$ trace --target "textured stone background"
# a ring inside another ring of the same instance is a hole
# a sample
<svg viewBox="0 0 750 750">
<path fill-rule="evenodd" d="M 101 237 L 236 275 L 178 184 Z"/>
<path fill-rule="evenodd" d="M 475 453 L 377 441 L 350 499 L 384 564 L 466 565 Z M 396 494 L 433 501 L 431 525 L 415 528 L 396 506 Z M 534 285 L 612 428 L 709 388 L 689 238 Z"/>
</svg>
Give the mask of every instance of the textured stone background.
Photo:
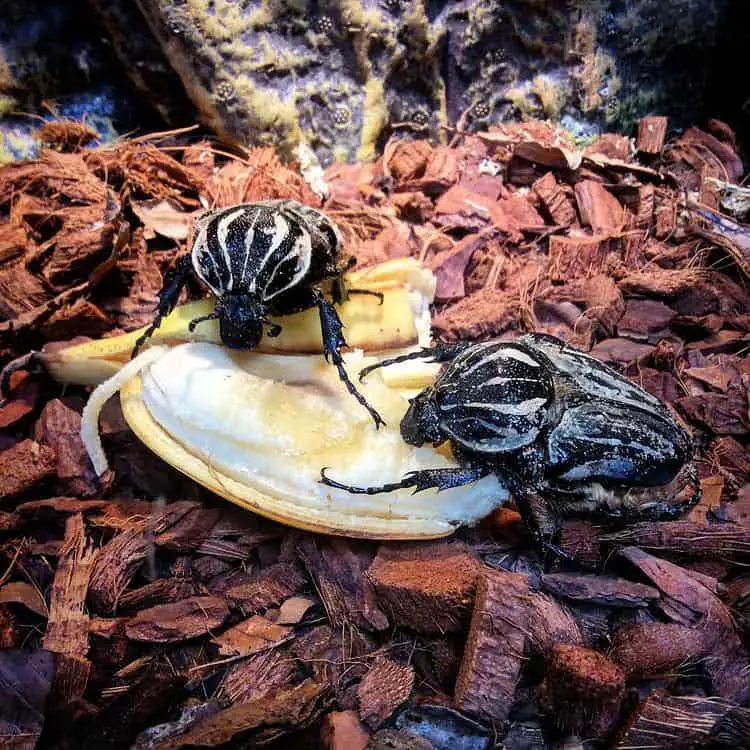
<svg viewBox="0 0 750 750">
<path fill-rule="evenodd" d="M 560 122 L 583 138 L 604 128 L 625 131 L 643 114 L 664 113 L 678 126 L 728 110 L 740 128 L 749 88 L 741 69 L 750 18 L 746 0 L 304 0 L 70 0 L 66 2 L 6 0 L 0 22 L 0 49 L 7 73 L 4 80 L 0 63 L 0 97 L 39 99 L 39 76 L 29 75 L 35 55 L 57 73 L 66 97 L 73 81 L 88 95 L 89 109 L 105 108 L 91 98 L 103 87 L 108 93 L 108 116 L 122 127 L 141 126 L 154 115 L 165 125 L 188 125 L 198 111 L 201 121 L 224 138 L 245 143 L 274 143 L 289 154 L 302 139 L 314 148 L 322 162 L 371 158 L 394 131 L 445 138 L 457 122 L 470 129 L 509 119 L 544 117 Z M 132 101 L 137 95 L 150 106 L 135 115 Z M 130 78 L 130 89 L 121 85 L 122 72 Z M 716 72 L 719 64 L 731 73 Z"/>
</svg>

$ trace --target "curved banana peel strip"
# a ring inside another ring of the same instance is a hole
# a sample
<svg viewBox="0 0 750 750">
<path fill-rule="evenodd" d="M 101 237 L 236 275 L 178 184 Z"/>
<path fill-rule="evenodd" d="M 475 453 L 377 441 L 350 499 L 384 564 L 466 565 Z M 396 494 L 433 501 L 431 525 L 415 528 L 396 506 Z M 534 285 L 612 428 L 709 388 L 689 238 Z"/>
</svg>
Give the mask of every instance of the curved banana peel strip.
<svg viewBox="0 0 750 750">
<path fill-rule="evenodd" d="M 190 343 L 144 353 L 129 366 L 141 372 L 124 374 L 125 383 L 104 384 L 92 396 L 92 410 L 84 416 L 89 436 L 103 402 L 121 384 L 120 397 L 124 418 L 142 442 L 169 464 L 224 498 L 248 510 L 295 527 L 323 533 L 375 539 L 426 539 L 449 535 L 461 524 L 477 522 L 507 498 L 507 491 L 491 476 L 464 487 L 415 493 L 409 488 L 377 495 L 356 495 L 320 484 L 320 471 L 324 466 L 335 480 L 364 486 L 398 481 L 408 471 L 458 465 L 448 450 L 407 445 L 400 436 L 399 423 L 407 407 L 409 388 L 401 389 L 396 379 L 388 384 L 375 372 L 361 384 L 362 391 L 388 423 L 377 431 L 366 411 L 350 396 L 334 369 L 320 356 L 276 356 L 253 352 L 239 353 L 209 343 Z M 430 382 L 435 377 L 435 366 L 412 361 L 408 382 Z M 346 366 L 352 377 L 373 359 L 356 352 L 348 354 Z M 275 378 L 283 372 L 284 382 Z"/>
<path fill-rule="evenodd" d="M 345 275 L 346 287 L 380 292 L 384 295 L 382 305 L 377 297 L 366 295 L 352 295 L 337 308 L 344 325 L 344 334 L 350 348 L 374 352 L 390 352 L 429 343 L 430 316 L 429 307 L 434 295 L 435 281 L 432 273 L 411 257 L 391 261 Z M 82 385 L 98 385 L 114 375 L 129 359 L 136 341 L 146 327 L 123 335 L 92 341 L 38 354 L 37 358 L 53 378 L 64 383 Z M 323 352 L 318 309 L 310 309 L 302 312 L 274 319 L 283 329 L 277 338 L 264 337 L 255 351 L 285 354 L 317 354 Z M 191 320 L 208 314 L 214 310 L 214 299 L 204 299 L 179 306 L 165 318 L 149 340 L 147 346 L 177 344 L 190 341 L 220 343 L 218 324 L 214 321 L 203 322 L 192 333 L 188 327 Z"/>
</svg>

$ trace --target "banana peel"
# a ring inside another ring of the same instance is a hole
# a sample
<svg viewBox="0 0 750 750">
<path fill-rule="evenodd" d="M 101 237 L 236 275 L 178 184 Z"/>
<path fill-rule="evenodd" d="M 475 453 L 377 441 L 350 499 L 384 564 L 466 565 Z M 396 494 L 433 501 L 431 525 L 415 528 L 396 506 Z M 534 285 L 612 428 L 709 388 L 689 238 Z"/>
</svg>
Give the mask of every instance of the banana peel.
<svg viewBox="0 0 750 750">
<path fill-rule="evenodd" d="M 435 281 L 431 273 L 411 257 L 391 261 L 344 275 L 346 287 L 378 292 L 383 295 L 382 304 L 378 298 L 370 295 L 353 295 L 336 308 L 344 326 L 344 335 L 350 348 L 373 352 L 397 352 L 419 344 L 426 345 L 429 339 L 429 305 L 434 295 Z M 146 327 L 126 334 L 87 342 L 35 354 L 35 359 L 54 379 L 67 384 L 96 386 L 111 377 L 129 360 L 136 342 Z M 202 322 L 193 332 L 188 329 L 190 321 L 214 311 L 214 299 L 203 299 L 177 306 L 148 340 L 147 346 L 172 345 L 189 342 L 221 343 L 217 321 Z M 272 319 L 283 328 L 281 334 L 275 338 L 264 336 L 255 351 L 259 353 L 300 354 L 319 354 L 323 352 L 320 324 L 317 309 L 309 309 L 302 312 Z"/>
<path fill-rule="evenodd" d="M 409 488 L 373 495 L 357 495 L 319 483 L 322 467 L 336 480 L 364 486 L 397 481 L 410 471 L 459 465 L 446 447 L 412 446 L 401 439 L 399 423 L 407 407 L 412 382 L 431 382 L 436 374 L 433 365 L 418 361 L 408 363 L 411 372 L 386 382 L 377 370 L 358 387 L 386 420 L 386 426 L 376 430 L 368 413 L 351 397 L 334 369 L 320 357 L 279 355 L 237 352 L 211 343 L 188 343 L 173 347 L 156 347 L 127 364 L 127 369 L 95 391 L 84 412 L 84 438 L 99 474 L 107 468 L 102 448 L 91 443 L 99 408 L 119 388 L 123 416 L 137 437 L 163 460 L 218 495 L 247 510 L 294 527 L 322 533 L 372 539 L 428 539 L 451 535 L 460 524 L 477 522 L 508 496 L 492 475 L 465 487 L 414 492 Z M 347 354 L 346 365 L 351 377 L 375 359 L 359 352 Z"/>
</svg>

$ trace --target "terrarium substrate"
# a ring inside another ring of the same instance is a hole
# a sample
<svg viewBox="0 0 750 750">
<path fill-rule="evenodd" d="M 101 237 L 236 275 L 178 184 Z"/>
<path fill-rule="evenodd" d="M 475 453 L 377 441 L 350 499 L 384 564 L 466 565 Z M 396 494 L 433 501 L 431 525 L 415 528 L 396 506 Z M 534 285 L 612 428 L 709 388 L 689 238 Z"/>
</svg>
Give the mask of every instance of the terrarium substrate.
<svg viewBox="0 0 750 750">
<path fill-rule="evenodd" d="M 580 563 L 541 559 L 512 504 L 443 541 L 382 543 L 316 535 L 267 521 L 226 503 L 161 462 L 127 428 L 115 398 L 106 407 L 100 425 L 113 472 L 103 483 L 95 476 L 79 435 L 86 388 L 62 387 L 43 373 L 18 369 L 0 413 L 0 716 L 3 747 L 54 748 L 306 747 L 355 748 L 618 747 L 739 747 L 750 741 L 750 463 L 747 459 L 750 319 L 750 229 L 722 185 L 738 183 L 744 171 L 730 129 L 716 120 L 665 143 L 666 119 L 642 120 L 636 141 L 605 134 L 584 147 L 544 122 L 528 122 L 473 134 L 453 133 L 451 145 L 392 139 L 375 163 L 334 165 L 325 172 L 330 194 L 324 203 L 293 166 L 284 166 L 270 148 L 230 155 L 185 133 L 121 141 L 109 147 L 85 148 L 93 134 L 77 123 L 47 123 L 41 135 L 48 146 L 35 161 L 12 164 L 0 170 L 0 350 L 3 364 L 43 346 L 131 331 L 150 322 L 166 268 L 188 247 L 192 222 L 204 206 L 289 196 L 321 208 L 339 224 L 359 268 L 394 257 L 415 256 L 437 275 L 433 333 L 443 341 L 547 331 L 608 361 L 674 408 L 695 434 L 704 499 L 682 520 L 605 529 L 586 520 L 564 522 L 562 544 Z"/>
</svg>

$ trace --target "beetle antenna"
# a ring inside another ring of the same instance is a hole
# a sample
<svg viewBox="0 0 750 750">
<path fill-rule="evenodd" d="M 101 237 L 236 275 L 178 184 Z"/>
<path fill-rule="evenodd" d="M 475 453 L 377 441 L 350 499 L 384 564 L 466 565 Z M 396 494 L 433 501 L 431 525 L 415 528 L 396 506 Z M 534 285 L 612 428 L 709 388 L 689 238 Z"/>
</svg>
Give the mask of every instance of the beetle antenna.
<svg viewBox="0 0 750 750">
<path fill-rule="evenodd" d="M 366 367 L 361 370 L 359 374 L 360 383 L 364 377 L 377 369 L 399 363 L 412 360 L 426 358 L 432 358 L 436 362 L 448 362 L 455 358 L 470 345 L 470 342 L 461 342 L 457 344 L 448 346 L 440 346 L 432 348 L 426 347 L 421 350 L 382 361 Z"/>
<path fill-rule="evenodd" d="M 199 324 L 206 321 L 217 319 L 220 317 L 220 313 L 217 310 L 208 315 L 199 317 L 191 320 L 188 326 L 189 331 L 192 333 Z"/>
</svg>

